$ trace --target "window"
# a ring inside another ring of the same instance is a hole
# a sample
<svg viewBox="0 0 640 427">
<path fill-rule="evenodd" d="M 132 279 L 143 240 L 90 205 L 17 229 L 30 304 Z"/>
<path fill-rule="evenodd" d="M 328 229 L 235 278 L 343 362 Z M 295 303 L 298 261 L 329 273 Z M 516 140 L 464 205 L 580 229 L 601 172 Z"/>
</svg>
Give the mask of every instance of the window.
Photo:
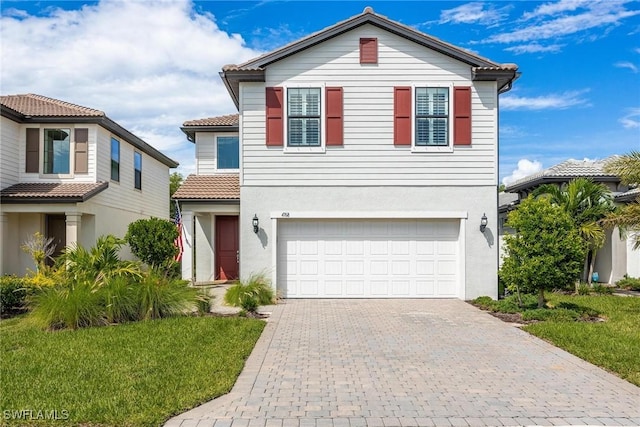
<svg viewBox="0 0 640 427">
<path fill-rule="evenodd" d="M 239 136 L 221 136 L 217 138 L 217 169 L 239 169 Z"/>
<path fill-rule="evenodd" d="M 321 95 L 320 88 L 289 88 L 287 91 L 287 116 L 288 124 L 287 133 L 288 146 L 321 146 L 320 123 L 320 99 Z"/>
<path fill-rule="evenodd" d="M 137 189 L 141 190 L 142 166 L 142 157 L 141 153 L 137 152 L 134 152 L 134 187 Z"/>
<path fill-rule="evenodd" d="M 111 138 L 111 180 L 119 182 L 120 181 L 119 177 L 120 155 L 120 143 L 116 138 Z"/>
<path fill-rule="evenodd" d="M 449 142 L 449 88 L 415 88 L 415 146 L 447 146 Z"/>
<path fill-rule="evenodd" d="M 43 172 L 46 174 L 70 174 L 70 129 L 44 129 L 44 165 Z"/>
</svg>

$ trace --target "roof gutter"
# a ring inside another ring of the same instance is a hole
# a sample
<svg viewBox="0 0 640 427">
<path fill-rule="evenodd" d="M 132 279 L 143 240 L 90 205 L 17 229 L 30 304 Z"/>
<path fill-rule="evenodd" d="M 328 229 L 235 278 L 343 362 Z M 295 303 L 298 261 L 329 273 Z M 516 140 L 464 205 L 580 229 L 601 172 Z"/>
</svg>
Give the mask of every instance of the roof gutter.
<svg viewBox="0 0 640 427">
<path fill-rule="evenodd" d="M 239 132 L 239 125 L 234 125 L 232 126 L 184 126 L 180 128 L 183 133 L 187 136 L 188 141 L 195 143 L 195 132 Z"/>
</svg>

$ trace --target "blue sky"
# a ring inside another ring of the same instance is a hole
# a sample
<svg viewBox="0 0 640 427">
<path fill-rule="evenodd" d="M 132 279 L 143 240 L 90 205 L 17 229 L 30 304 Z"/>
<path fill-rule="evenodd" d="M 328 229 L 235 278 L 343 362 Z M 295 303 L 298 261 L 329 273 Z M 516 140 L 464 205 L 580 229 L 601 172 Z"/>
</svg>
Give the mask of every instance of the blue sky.
<svg viewBox="0 0 640 427">
<path fill-rule="evenodd" d="M 194 172 L 194 149 L 178 128 L 186 120 L 236 112 L 217 74 L 223 65 L 243 61 L 362 12 L 366 6 L 372 6 L 376 12 L 498 62 L 516 62 L 523 73 L 511 92 L 501 95 L 500 180 L 519 177 L 568 159 L 601 158 L 640 149 L 640 0 L 483 1 L 477 2 L 443 1 L 201 1 L 171 0 L 125 1 L 3 1 L 1 14 L 2 66 L 0 73 L 2 94 L 37 93 L 105 111 L 107 115 L 180 162 L 180 173 Z"/>
</svg>

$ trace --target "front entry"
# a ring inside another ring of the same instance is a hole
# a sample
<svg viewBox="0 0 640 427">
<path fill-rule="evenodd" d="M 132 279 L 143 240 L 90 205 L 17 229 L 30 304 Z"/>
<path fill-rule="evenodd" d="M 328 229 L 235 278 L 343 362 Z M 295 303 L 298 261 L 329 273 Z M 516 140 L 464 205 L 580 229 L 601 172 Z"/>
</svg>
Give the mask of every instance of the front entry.
<svg viewBox="0 0 640 427">
<path fill-rule="evenodd" d="M 45 233 L 47 238 L 53 238 L 52 244 L 56 246 L 55 247 L 52 257 L 55 258 L 61 254 L 66 245 L 66 219 L 65 215 L 46 215 L 46 229 Z M 52 264 L 52 260 L 48 259 L 46 264 L 51 265 Z"/>
<path fill-rule="evenodd" d="M 215 221 L 215 230 L 216 272 L 215 276 L 217 280 L 230 280 L 238 278 L 239 267 L 238 262 L 239 239 L 238 216 L 216 216 Z"/>
</svg>

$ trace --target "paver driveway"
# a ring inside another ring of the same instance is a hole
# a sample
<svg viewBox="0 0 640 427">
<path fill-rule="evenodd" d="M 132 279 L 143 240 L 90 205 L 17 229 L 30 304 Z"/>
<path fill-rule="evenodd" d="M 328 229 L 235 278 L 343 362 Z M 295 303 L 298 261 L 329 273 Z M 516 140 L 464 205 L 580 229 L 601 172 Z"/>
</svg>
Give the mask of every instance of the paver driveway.
<svg viewBox="0 0 640 427">
<path fill-rule="evenodd" d="M 274 308 L 268 324 L 231 393 L 171 419 L 166 426 L 408 426 L 625 425 L 640 426 L 640 392 L 639 388 L 458 300 L 288 300 Z"/>
</svg>

